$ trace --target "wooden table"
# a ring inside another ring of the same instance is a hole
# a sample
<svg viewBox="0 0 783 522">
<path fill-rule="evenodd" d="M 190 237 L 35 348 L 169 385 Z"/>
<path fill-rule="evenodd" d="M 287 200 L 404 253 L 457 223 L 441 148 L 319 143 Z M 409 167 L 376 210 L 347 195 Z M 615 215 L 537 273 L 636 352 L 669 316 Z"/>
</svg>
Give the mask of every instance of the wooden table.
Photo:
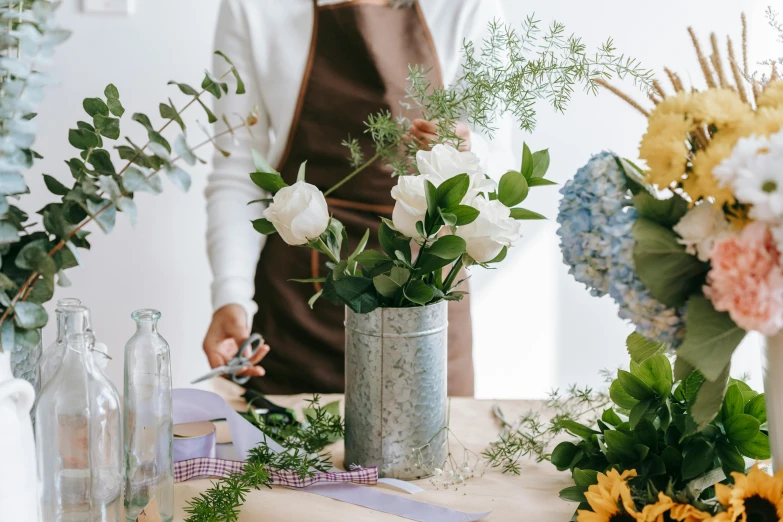
<svg viewBox="0 0 783 522">
<path fill-rule="evenodd" d="M 488 468 L 483 476 L 471 479 L 457 490 L 437 490 L 427 479 L 414 482 L 426 490 L 411 497 L 417 500 L 470 512 L 492 511 L 485 521 L 567 522 L 573 514 L 576 504 L 559 500 L 558 491 L 572 484 L 568 473 L 560 473 L 549 463 L 536 464 L 533 460 L 522 459 L 520 476 L 502 474 L 499 470 Z M 239 518 L 240 522 L 345 522 L 400 522 L 406 519 L 312 494 L 280 487 L 251 492 Z M 451 400 L 451 431 L 471 450 L 480 454 L 497 435 L 499 427 L 492 415 L 492 405 L 498 402 L 509 419 L 542 406 L 539 401 L 490 401 L 455 398 Z M 210 487 L 210 480 L 200 479 L 175 484 L 176 521 L 185 520 L 185 502 Z M 209 388 L 221 394 L 236 410 L 243 410 L 245 405 L 239 394 L 241 389 L 232 383 L 215 378 Z M 310 395 L 269 397 L 275 403 L 288 407 L 299 408 Z M 326 449 L 332 453 L 334 465 L 341 466 L 343 458 L 343 443 L 341 441 Z M 339 394 L 323 396 L 323 404 L 342 398 Z M 406 494 L 379 485 L 392 494 Z"/>
</svg>

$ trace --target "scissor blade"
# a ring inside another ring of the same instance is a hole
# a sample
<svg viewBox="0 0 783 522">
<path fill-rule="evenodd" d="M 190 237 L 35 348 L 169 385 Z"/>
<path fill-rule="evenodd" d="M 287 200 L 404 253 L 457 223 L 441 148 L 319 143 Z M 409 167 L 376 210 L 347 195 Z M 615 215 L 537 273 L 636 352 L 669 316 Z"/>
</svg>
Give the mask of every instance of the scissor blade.
<svg viewBox="0 0 783 522">
<path fill-rule="evenodd" d="M 217 367 L 200 377 L 192 381 L 191 380 L 191 384 L 195 384 L 227 373 L 227 369 L 224 365 L 220 367 Z"/>
</svg>

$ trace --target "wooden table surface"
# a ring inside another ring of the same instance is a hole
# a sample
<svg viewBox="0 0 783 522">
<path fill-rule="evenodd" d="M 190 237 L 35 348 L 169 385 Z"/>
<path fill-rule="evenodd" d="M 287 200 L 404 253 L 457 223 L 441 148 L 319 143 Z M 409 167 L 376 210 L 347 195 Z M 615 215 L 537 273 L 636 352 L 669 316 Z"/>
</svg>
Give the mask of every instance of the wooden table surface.
<svg viewBox="0 0 783 522">
<path fill-rule="evenodd" d="M 549 463 L 539 463 L 525 458 L 521 462 L 521 474 L 517 476 L 505 474 L 496 469 L 487 468 L 483 476 L 470 479 L 456 490 L 436 489 L 427 478 L 416 482 L 426 491 L 410 496 L 417 500 L 470 512 L 492 511 L 485 521 L 567 522 L 573 514 L 576 504 L 560 500 L 557 492 L 573 483 L 567 473 L 560 473 Z M 239 518 L 240 522 L 285 522 L 289 521 L 358 522 L 394 522 L 406 519 L 301 491 L 277 487 L 251 492 Z M 480 454 L 497 435 L 500 426 L 492 415 L 492 404 L 499 403 L 508 418 L 541 408 L 540 401 L 492 401 L 458 398 L 452 398 L 451 403 L 451 430 L 468 449 Z M 209 487 L 211 480 L 199 479 L 175 484 L 176 521 L 185 520 L 184 509 L 186 502 Z M 207 388 L 220 394 L 237 410 L 243 410 L 245 405 L 240 396 L 241 388 L 223 379 L 213 379 Z M 273 402 L 287 407 L 300 408 L 311 395 L 269 397 Z M 344 444 L 340 441 L 326 449 L 332 453 L 335 465 L 342 467 Z M 339 394 L 323 396 L 322 405 L 343 397 Z M 392 494 L 407 495 L 385 486 L 378 486 Z"/>
</svg>

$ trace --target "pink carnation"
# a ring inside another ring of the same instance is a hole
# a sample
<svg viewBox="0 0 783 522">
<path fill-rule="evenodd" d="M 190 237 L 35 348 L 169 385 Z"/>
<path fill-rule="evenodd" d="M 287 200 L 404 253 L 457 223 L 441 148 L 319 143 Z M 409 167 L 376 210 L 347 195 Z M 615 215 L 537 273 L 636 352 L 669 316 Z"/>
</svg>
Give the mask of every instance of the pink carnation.
<svg viewBox="0 0 783 522">
<path fill-rule="evenodd" d="M 704 286 L 704 293 L 712 302 L 716 310 L 728 312 L 735 323 L 743 329 L 757 331 L 765 335 L 775 335 L 783 326 L 783 271 L 780 264 L 780 253 L 777 249 L 772 234 L 766 225 L 755 222 L 746 227 L 739 235 L 729 235 L 717 241 L 711 252 L 711 269 L 707 277 L 708 286 Z"/>
</svg>

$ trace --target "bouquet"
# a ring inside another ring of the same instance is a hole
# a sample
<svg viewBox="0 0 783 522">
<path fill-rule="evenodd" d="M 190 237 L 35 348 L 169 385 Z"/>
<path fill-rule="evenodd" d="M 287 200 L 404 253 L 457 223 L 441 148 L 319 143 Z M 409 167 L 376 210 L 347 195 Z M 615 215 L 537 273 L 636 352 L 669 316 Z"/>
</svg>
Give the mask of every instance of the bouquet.
<svg viewBox="0 0 783 522">
<path fill-rule="evenodd" d="M 595 296 L 609 295 L 619 304 L 620 316 L 633 322 L 639 335 L 629 338 L 629 350 L 676 349 L 675 378 L 683 379 L 696 369 L 706 378 L 689 409 L 694 431 L 704 429 L 718 413 L 728 386 L 731 355 L 749 330 L 771 336 L 783 328 L 783 270 L 780 253 L 783 246 L 783 180 L 778 168 L 783 158 L 783 85 L 774 68 L 768 82 L 763 85 L 748 73 L 746 51 L 742 71 L 729 38 L 727 45 L 729 61 L 725 67 L 715 34 L 711 38 L 712 55 L 707 59 L 692 29 L 690 32 L 707 86 L 706 91 L 686 87 L 678 75 L 666 69 L 674 93 L 654 81 L 655 93 L 649 96 L 655 106 L 649 111 L 612 87 L 646 116 L 649 123 L 638 153 L 647 164 L 644 170 L 608 152 L 594 157 L 563 189 L 558 231 L 565 260 L 577 280 L 587 285 Z"/>
</svg>

